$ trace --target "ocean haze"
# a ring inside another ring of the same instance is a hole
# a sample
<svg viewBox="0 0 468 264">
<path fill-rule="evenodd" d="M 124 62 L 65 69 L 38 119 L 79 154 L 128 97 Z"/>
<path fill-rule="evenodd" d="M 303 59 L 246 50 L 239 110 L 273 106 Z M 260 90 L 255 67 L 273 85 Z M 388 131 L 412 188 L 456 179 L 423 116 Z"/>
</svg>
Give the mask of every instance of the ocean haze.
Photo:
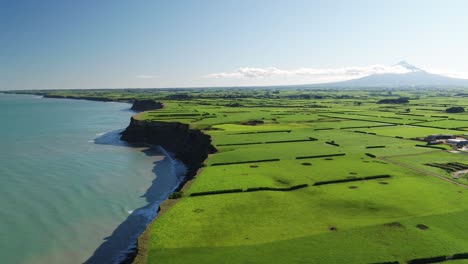
<svg viewBox="0 0 468 264">
<path fill-rule="evenodd" d="M 155 179 L 154 171 L 165 171 L 167 160 L 160 155 L 144 153 L 141 149 L 122 146 L 95 144 L 94 139 L 107 132 L 125 128 L 133 112 L 128 110 L 131 105 L 120 103 L 107 103 L 78 100 L 48 99 L 25 95 L 8 95 L 0 94 L 0 121 L 2 125 L 0 132 L 0 205 L 0 251 L 3 263 L 81 263 L 90 258 L 106 237 L 113 235 L 114 230 L 128 218 L 134 210 L 147 205 L 149 199 L 142 197 Z M 119 252 L 110 252 L 108 247 L 104 257 L 109 259 Z M 120 237 L 123 243 L 128 243 L 125 237 Z M 160 194 L 157 189 L 153 196 Z M 140 224 L 145 224 L 139 218 Z"/>
</svg>

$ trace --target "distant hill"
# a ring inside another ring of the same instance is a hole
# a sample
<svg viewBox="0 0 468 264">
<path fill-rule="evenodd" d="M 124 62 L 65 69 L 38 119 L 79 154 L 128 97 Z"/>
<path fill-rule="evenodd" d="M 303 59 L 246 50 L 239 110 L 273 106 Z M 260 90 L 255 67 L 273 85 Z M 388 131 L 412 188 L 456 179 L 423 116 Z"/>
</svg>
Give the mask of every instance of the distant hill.
<svg viewBox="0 0 468 264">
<path fill-rule="evenodd" d="M 375 74 L 356 79 L 345 81 L 330 83 L 319 84 L 319 86 L 328 87 L 354 87 L 358 88 L 361 87 L 365 88 L 376 87 L 432 87 L 436 86 L 441 87 L 468 87 L 468 79 L 459 79 L 430 73 L 416 67 L 404 61 L 403 61 L 393 66 L 400 66 L 408 71 L 405 73 L 391 73 Z"/>
</svg>

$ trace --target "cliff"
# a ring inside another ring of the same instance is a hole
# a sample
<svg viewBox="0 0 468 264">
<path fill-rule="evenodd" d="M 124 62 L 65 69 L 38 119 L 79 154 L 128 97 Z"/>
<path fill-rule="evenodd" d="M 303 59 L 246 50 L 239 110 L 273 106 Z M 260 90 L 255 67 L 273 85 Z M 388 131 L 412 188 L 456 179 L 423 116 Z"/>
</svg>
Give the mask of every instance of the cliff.
<svg viewBox="0 0 468 264">
<path fill-rule="evenodd" d="M 160 109 L 164 107 L 164 105 L 160 102 L 159 102 L 152 100 L 134 100 L 132 105 L 131 110 L 138 111 L 146 111 Z"/>
<path fill-rule="evenodd" d="M 201 132 L 200 130 L 190 129 L 189 125 L 176 122 L 144 121 L 137 120 L 132 117 L 129 126 L 122 132 L 121 139 L 130 143 L 159 145 L 169 152 L 173 153 L 177 159 L 184 163 L 187 167 L 187 172 L 184 179 L 178 187 L 177 190 L 181 189 L 187 181 L 191 180 L 196 174 L 209 154 L 215 153 L 217 151 L 211 143 L 211 137 Z M 126 255 L 125 259 L 120 262 L 122 264 L 131 264 L 138 253 L 139 245 Z"/>
<path fill-rule="evenodd" d="M 162 146 L 166 150 L 174 154 L 176 158 L 184 163 L 187 167 L 188 171 L 183 184 L 194 177 L 208 155 L 216 152 L 216 149 L 211 144 L 211 137 L 201 132 L 200 130 L 190 129 L 189 125 L 176 122 L 142 121 L 132 118 L 130 124 L 121 135 L 122 140 L 132 143 L 140 143 L 158 145 Z"/>
</svg>

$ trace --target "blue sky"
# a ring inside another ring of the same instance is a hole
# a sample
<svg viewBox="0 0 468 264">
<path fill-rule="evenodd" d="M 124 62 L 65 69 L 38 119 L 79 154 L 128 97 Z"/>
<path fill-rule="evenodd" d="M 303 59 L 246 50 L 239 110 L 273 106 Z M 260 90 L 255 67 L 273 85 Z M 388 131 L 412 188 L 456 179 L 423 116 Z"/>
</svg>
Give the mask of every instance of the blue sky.
<svg viewBox="0 0 468 264">
<path fill-rule="evenodd" d="M 468 1 L 375 1 L 249 0 L 184 0 L 159 1 L 155 0 L 0 0 L 0 89 L 112 88 L 225 86 L 297 84 L 340 80 L 350 78 L 345 72 L 358 72 L 358 76 L 373 73 L 376 69 L 393 71 L 392 65 L 404 59 L 425 70 L 468 79 L 468 36 L 466 29 L 468 22 Z"/>
</svg>

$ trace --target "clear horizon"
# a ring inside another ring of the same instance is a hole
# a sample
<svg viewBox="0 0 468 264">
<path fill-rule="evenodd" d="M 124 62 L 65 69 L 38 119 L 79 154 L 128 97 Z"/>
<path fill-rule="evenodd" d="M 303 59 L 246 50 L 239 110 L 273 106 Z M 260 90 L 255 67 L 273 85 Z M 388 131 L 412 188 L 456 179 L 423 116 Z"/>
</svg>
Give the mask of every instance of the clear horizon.
<svg viewBox="0 0 468 264">
<path fill-rule="evenodd" d="M 0 31 L 3 37 L 0 43 L 0 90 L 35 89 L 141 88 L 203 87 L 288 85 L 331 82 L 357 78 L 376 73 L 403 73 L 395 64 L 403 60 L 429 72 L 468 80 L 468 66 L 465 61 L 468 56 L 468 37 L 464 34 L 468 19 L 465 15 L 468 5 L 465 1 L 290 1 L 133 1 L 34 1 L 30 0 L 20 1 L 5 0 L 0 5 Z"/>
</svg>

